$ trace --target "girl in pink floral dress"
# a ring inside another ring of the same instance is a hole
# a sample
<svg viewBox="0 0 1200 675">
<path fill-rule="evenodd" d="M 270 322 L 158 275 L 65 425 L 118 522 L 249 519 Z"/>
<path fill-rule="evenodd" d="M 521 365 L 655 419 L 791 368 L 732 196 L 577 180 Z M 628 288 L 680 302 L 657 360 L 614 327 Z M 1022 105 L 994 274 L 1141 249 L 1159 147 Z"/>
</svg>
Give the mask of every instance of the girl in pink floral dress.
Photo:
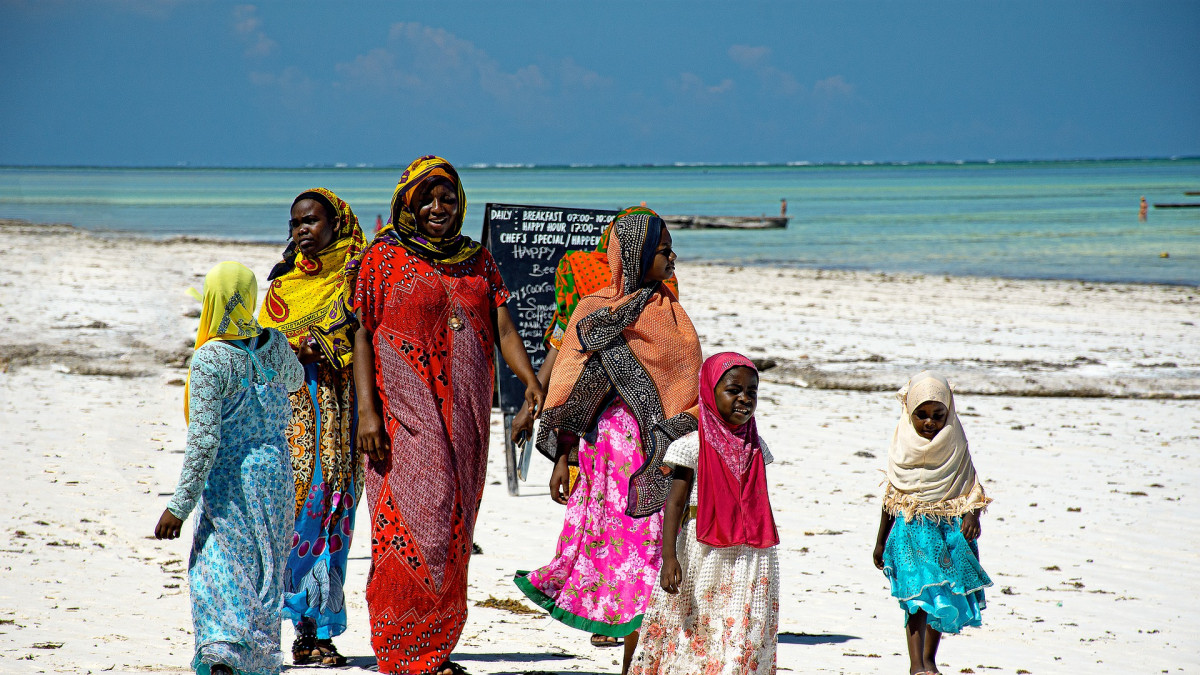
<svg viewBox="0 0 1200 675">
<path fill-rule="evenodd" d="M 743 356 L 729 352 L 711 356 L 701 369 L 699 429 L 671 443 L 664 462 L 674 468 L 674 483 L 665 508 L 665 529 L 678 537 L 664 536 L 660 588 L 653 593 L 642 626 L 641 648 L 632 667 L 633 675 L 764 675 L 776 673 L 779 595 L 778 536 L 767 492 L 765 465 L 772 461 L 770 450 L 758 434 L 753 415 L 757 400 L 758 373 L 753 364 Z"/>
<path fill-rule="evenodd" d="M 554 560 L 534 572 L 518 572 L 514 581 L 527 596 L 561 622 L 593 634 L 594 645 L 617 644 L 624 637 L 628 664 L 647 602 L 656 584 L 661 557 L 662 506 L 670 487 L 670 471 L 661 463 L 669 442 L 696 428 L 697 375 L 701 359 L 698 336 L 671 288 L 662 283 L 673 274 L 672 240 L 661 219 L 650 209 L 635 207 L 617 215 L 608 251 L 611 280 L 607 287 L 582 299 L 572 315 L 552 375 L 537 443 L 539 450 L 556 464 L 550 485 L 552 499 L 568 506 Z M 568 490 L 569 465 L 576 457 L 580 474 L 573 490 Z"/>
</svg>

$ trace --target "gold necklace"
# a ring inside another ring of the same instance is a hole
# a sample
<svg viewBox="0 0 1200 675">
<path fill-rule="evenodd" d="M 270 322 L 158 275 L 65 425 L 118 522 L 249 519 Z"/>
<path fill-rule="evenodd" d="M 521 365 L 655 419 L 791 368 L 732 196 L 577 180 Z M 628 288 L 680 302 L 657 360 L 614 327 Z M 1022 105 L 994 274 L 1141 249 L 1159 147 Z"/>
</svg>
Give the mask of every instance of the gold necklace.
<svg viewBox="0 0 1200 675">
<path fill-rule="evenodd" d="M 465 325 L 461 319 L 457 316 L 454 302 L 452 297 L 453 281 L 448 287 L 441 275 L 440 271 L 434 270 L 446 294 L 448 304 L 450 308 L 450 315 L 447 323 L 449 328 L 453 331 L 459 331 L 463 329 Z"/>
</svg>

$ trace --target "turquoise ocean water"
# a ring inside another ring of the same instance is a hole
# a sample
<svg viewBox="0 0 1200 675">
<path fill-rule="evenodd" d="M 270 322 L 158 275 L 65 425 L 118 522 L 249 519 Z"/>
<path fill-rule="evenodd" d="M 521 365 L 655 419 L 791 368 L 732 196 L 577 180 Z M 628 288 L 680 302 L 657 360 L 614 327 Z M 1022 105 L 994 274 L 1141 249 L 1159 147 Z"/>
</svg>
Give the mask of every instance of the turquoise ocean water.
<svg viewBox="0 0 1200 675">
<path fill-rule="evenodd" d="M 781 198 L 787 198 L 792 219 L 787 230 L 744 233 L 721 231 L 682 231 L 675 236 L 681 259 L 898 272 L 1200 285 L 1200 209 L 1151 209 L 1147 223 L 1137 221 L 1138 199 L 1144 194 L 1149 202 L 1200 202 L 1200 196 L 1185 196 L 1183 192 L 1200 190 L 1200 158 L 1185 159 L 875 165 L 465 168 L 461 171 L 468 198 L 466 234 L 479 236 L 486 202 L 616 209 L 643 201 L 663 214 L 777 215 Z M 0 217 L 73 224 L 86 229 L 123 231 L 154 236 L 186 235 L 283 242 L 292 198 L 306 188 L 324 185 L 348 200 L 369 232 L 377 214 L 385 214 L 401 168 L 228 169 L 157 169 L 0 167 Z"/>
</svg>

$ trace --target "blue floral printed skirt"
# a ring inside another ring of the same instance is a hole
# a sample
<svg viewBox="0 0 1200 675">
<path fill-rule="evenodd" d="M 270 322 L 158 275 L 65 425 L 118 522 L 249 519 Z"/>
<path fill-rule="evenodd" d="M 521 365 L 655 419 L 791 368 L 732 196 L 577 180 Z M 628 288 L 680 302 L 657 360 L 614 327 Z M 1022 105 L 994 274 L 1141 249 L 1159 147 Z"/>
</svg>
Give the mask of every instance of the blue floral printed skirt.
<svg viewBox="0 0 1200 675">
<path fill-rule="evenodd" d="M 993 583 L 980 564 L 977 543 L 966 539 L 961 532 L 962 518 L 939 519 L 924 516 L 916 517 L 909 523 L 900 515 L 895 520 L 886 543 L 884 553 L 884 573 L 891 585 L 891 592 L 905 611 L 905 624 L 911 615 L 919 611 L 926 612 L 928 626 L 942 633 L 959 633 L 964 626 L 981 626 L 981 612 L 986 606 L 983 589 Z"/>
</svg>

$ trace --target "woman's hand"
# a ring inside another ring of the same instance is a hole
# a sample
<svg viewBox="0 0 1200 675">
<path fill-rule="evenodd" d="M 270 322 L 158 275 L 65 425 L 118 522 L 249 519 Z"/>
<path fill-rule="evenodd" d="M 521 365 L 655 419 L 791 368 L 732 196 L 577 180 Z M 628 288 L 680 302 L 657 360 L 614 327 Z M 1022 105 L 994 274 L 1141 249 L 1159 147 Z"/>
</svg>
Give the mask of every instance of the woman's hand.
<svg viewBox="0 0 1200 675">
<path fill-rule="evenodd" d="M 390 441 L 381 418 L 374 410 L 360 411 L 357 428 L 357 445 L 360 451 L 367 455 L 372 462 L 384 462 L 390 449 Z"/>
<path fill-rule="evenodd" d="M 167 509 L 165 509 L 154 530 L 155 538 L 160 540 L 164 539 L 173 540 L 180 536 L 183 521 L 177 517 Z"/>
<path fill-rule="evenodd" d="M 670 594 L 677 594 L 679 590 L 679 586 L 682 582 L 682 571 L 676 556 L 674 555 L 664 555 L 660 572 L 660 585 L 664 591 Z"/>
<path fill-rule="evenodd" d="M 889 514 L 886 509 L 881 509 L 881 514 L 879 527 L 877 535 L 876 545 L 873 552 L 873 560 L 876 567 L 882 571 L 884 568 L 884 554 L 887 541 L 894 522 L 894 517 Z"/>
<path fill-rule="evenodd" d="M 523 436 L 532 435 L 533 421 L 540 416 L 544 393 L 540 384 L 535 378 L 525 391 L 525 402 L 512 421 L 511 436 L 512 442 L 516 445 L 522 445 L 524 441 Z"/>
<path fill-rule="evenodd" d="M 538 419 L 542 411 L 545 396 L 545 392 L 543 386 L 536 378 L 532 378 L 527 384 L 525 395 L 525 403 L 522 408 L 528 406 L 532 413 L 532 419 Z"/>
<path fill-rule="evenodd" d="M 530 414 L 530 403 L 524 403 L 513 418 L 511 425 L 512 432 L 511 437 L 513 443 L 518 446 L 522 445 L 520 437 L 519 431 L 528 429 L 532 429 L 533 418 Z"/>
<path fill-rule="evenodd" d="M 964 537 L 968 540 L 973 540 L 978 538 L 981 534 L 981 527 L 978 512 L 972 511 L 963 516 L 961 531 Z"/>
<path fill-rule="evenodd" d="M 293 350 L 302 364 L 319 363 L 323 363 L 325 359 L 323 352 L 317 347 L 315 341 L 311 338 L 307 336 L 301 339 L 299 347 L 293 347 Z"/>
<path fill-rule="evenodd" d="M 550 479 L 550 496 L 553 501 L 563 505 L 567 505 L 570 494 L 570 472 L 568 462 L 568 452 L 560 452 Z"/>
</svg>

